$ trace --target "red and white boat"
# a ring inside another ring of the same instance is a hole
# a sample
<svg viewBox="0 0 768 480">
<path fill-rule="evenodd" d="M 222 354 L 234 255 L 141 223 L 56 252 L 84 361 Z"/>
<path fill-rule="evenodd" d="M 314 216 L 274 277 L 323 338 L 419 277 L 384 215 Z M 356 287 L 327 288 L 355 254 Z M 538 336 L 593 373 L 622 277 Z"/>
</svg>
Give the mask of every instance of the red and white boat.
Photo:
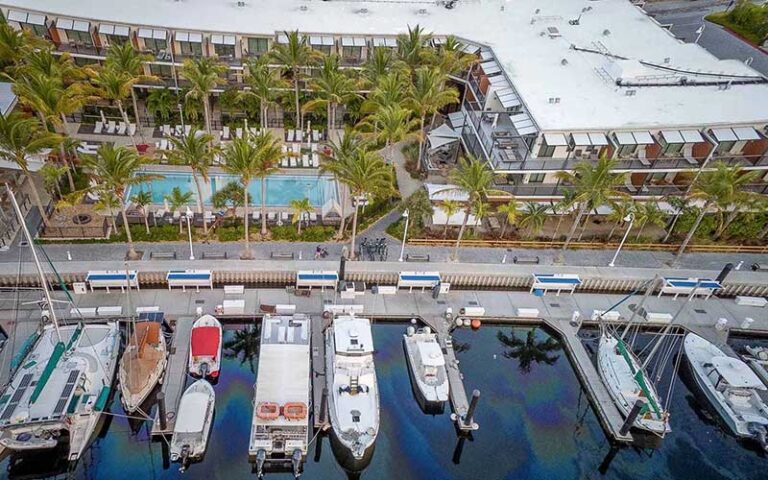
<svg viewBox="0 0 768 480">
<path fill-rule="evenodd" d="M 211 315 L 206 314 L 194 322 L 191 332 L 189 364 L 188 363 L 189 372 L 192 376 L 199 377 L 209 377 L 214 379 L 218 377 L 220 372 L 222 351 L 222 328 L 220 323 L 216 318 Z"/>
</svg>

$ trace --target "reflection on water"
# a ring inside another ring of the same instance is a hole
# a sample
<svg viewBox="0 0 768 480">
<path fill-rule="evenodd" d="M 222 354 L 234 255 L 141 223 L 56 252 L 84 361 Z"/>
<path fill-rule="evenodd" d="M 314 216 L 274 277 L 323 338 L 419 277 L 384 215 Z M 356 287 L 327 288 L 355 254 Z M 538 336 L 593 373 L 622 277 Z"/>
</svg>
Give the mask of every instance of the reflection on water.
<svg viewBox="0 0 768 480">
<path fill-rule="evenodd" d="M 448 414 L 423 415 L 412 393 L 402 346 L 403 325 L 376 324 L 373 329 L 376 348 L 375 358 L 381 397 L 381 427 L 371 464 L 360 474 L 346 472 L 338 465 L 327 438 L 319 437 L 310 449 L 303 479 L 409 480 L 414 479 L 552 479 L 615 478 L 640 479 L 693 478 L 764 479 L 768 463 L 764 455 L 738 442 L 702 413 L 707 410 L 683 382 L 677 382 L 671 401 L 673 431 L 658 451 L 625 448 L 611 449 L 559 343 L 541 329 L 484 326 L 478 331 L 462 330 L 455 333 L 455 343 L 461 346 L 458 356 L 468 392 L 477 387 L 482 393 L 475 418 L 481 427 L 472 437 L 458 439 Z M 177 465 L 168 465 L 163 442 L 150 442 L 146 422 L 129 421 L 124 415 L 118 397 L 112 400 L 111 411 L 117 415 L 72 473 L 59 478 L 90 479 L 254 479 L 247 453 L 252 407 L 253 385 L 258 364 L 259 329 L 226 330 L 224 340 L 227 348 L 220 381 L 216 386 L 216 413 L 206 458 L 181 475 Z M 42 465 L 27 459 L 14 459 L 13 473 L 22 478 L 38 477 L 40 471 L 59 473 L 67 469 L 59 464 Z M 291 474 L 270 474 L 267 479 L 292 479 Z M 1 472 L 11 465 L 7 458 L 0 467 Z"/>
</svg>

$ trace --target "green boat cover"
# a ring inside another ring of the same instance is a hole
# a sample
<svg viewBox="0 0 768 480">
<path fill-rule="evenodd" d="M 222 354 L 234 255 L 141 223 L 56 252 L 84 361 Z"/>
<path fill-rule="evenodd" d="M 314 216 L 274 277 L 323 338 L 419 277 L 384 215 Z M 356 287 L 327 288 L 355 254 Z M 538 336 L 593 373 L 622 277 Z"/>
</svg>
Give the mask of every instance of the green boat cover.
<svg viewBox="0 0 768 480">
<path fill-rule="evenodd" d="M 103 386 L 95 403 L 94 408 L 95 411 L 103 411 L 106 406 L 107 401 L 110 393 L 110 387 L 106 386 Z"/>
<path fill-rule="evenodd" d="M 63 342 L 58 342 L 40 377 L 30 398 L 30 403 L 34 403 L 42 392 L 46 384 L 56 367 L 61 357 L 66 350 L 66 348 Z"/>
</svg>

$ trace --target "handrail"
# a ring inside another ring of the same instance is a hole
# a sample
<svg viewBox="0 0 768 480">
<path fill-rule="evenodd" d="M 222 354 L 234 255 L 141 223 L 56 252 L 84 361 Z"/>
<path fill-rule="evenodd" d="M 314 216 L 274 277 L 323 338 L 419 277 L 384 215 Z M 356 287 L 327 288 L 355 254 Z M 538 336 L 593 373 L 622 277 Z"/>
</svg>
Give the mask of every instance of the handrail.
<svg viewBox="0 0 768 480">
<path fill-rule="evenodd" d="M 462 240 L 461 247 L 508 248 L 555 249 L 562 248 L 565 242 L 561 241 L 527 241 L 505 240 Z M 768 253 L 768 246 L 738 245 L 696 245 L 692 244 L 687 247 L 687 252 L 712 253 Z M 680 244 L 660 244 L 656 243 L 640 244 L 627 243 L 621 248 L 632 250 L 661 251 L 678 251 Z M 569 249 L 592 249 L 609 250 L 618 248 L 619 242 L 569 242 Z M 414 246 L 426 246 L 447 247 L 455 245 L 456 241 L 447 239 L 409 239 L 408 244 Z"/>
</svg>

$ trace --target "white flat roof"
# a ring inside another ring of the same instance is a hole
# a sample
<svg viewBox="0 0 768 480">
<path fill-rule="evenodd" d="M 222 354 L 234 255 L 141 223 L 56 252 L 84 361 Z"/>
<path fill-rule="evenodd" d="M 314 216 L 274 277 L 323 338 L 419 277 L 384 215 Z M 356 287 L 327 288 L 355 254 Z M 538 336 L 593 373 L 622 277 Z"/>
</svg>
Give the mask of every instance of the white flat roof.
<svg viewBox="0 0 768 480">
<path fill-rule="evenodd" d="M 737 59 L 721 61 L 697 45 L 682 43 L 626 0 L 487 0 L 459 1 L 453 9 L 427 2 L 265 0 L 246 2 L 242 8 L 230 0 L 186 0 L 182 2 L 147 0 L 79 0 L 71 3 L 58 0 L 0 0 L 5 6 L 89 20 L 185 30 L 274 36 L 276 32 L 297 29 L 308 34 L 377 37 L 405 32 L 408 25 L 418 25 L 440 36 L 451 34 L 492 48 L 499 66 L 512 81 L 523 102 L 541 130 L 577 131 L 650 130 L 656 127 L 697 128 L 716 126 L 760 126 L 768 122 L 768 84 L 741 85 L 737 82 L 763 77 Z M 692 83 L 735 80 L 729 88 Z M 578 26 L 568 23 L 579 17 Z M 618 80 L 631 87 L 617 86 Z M 551 35 L 553 26 L 559 35 Z"/>
</svg>

